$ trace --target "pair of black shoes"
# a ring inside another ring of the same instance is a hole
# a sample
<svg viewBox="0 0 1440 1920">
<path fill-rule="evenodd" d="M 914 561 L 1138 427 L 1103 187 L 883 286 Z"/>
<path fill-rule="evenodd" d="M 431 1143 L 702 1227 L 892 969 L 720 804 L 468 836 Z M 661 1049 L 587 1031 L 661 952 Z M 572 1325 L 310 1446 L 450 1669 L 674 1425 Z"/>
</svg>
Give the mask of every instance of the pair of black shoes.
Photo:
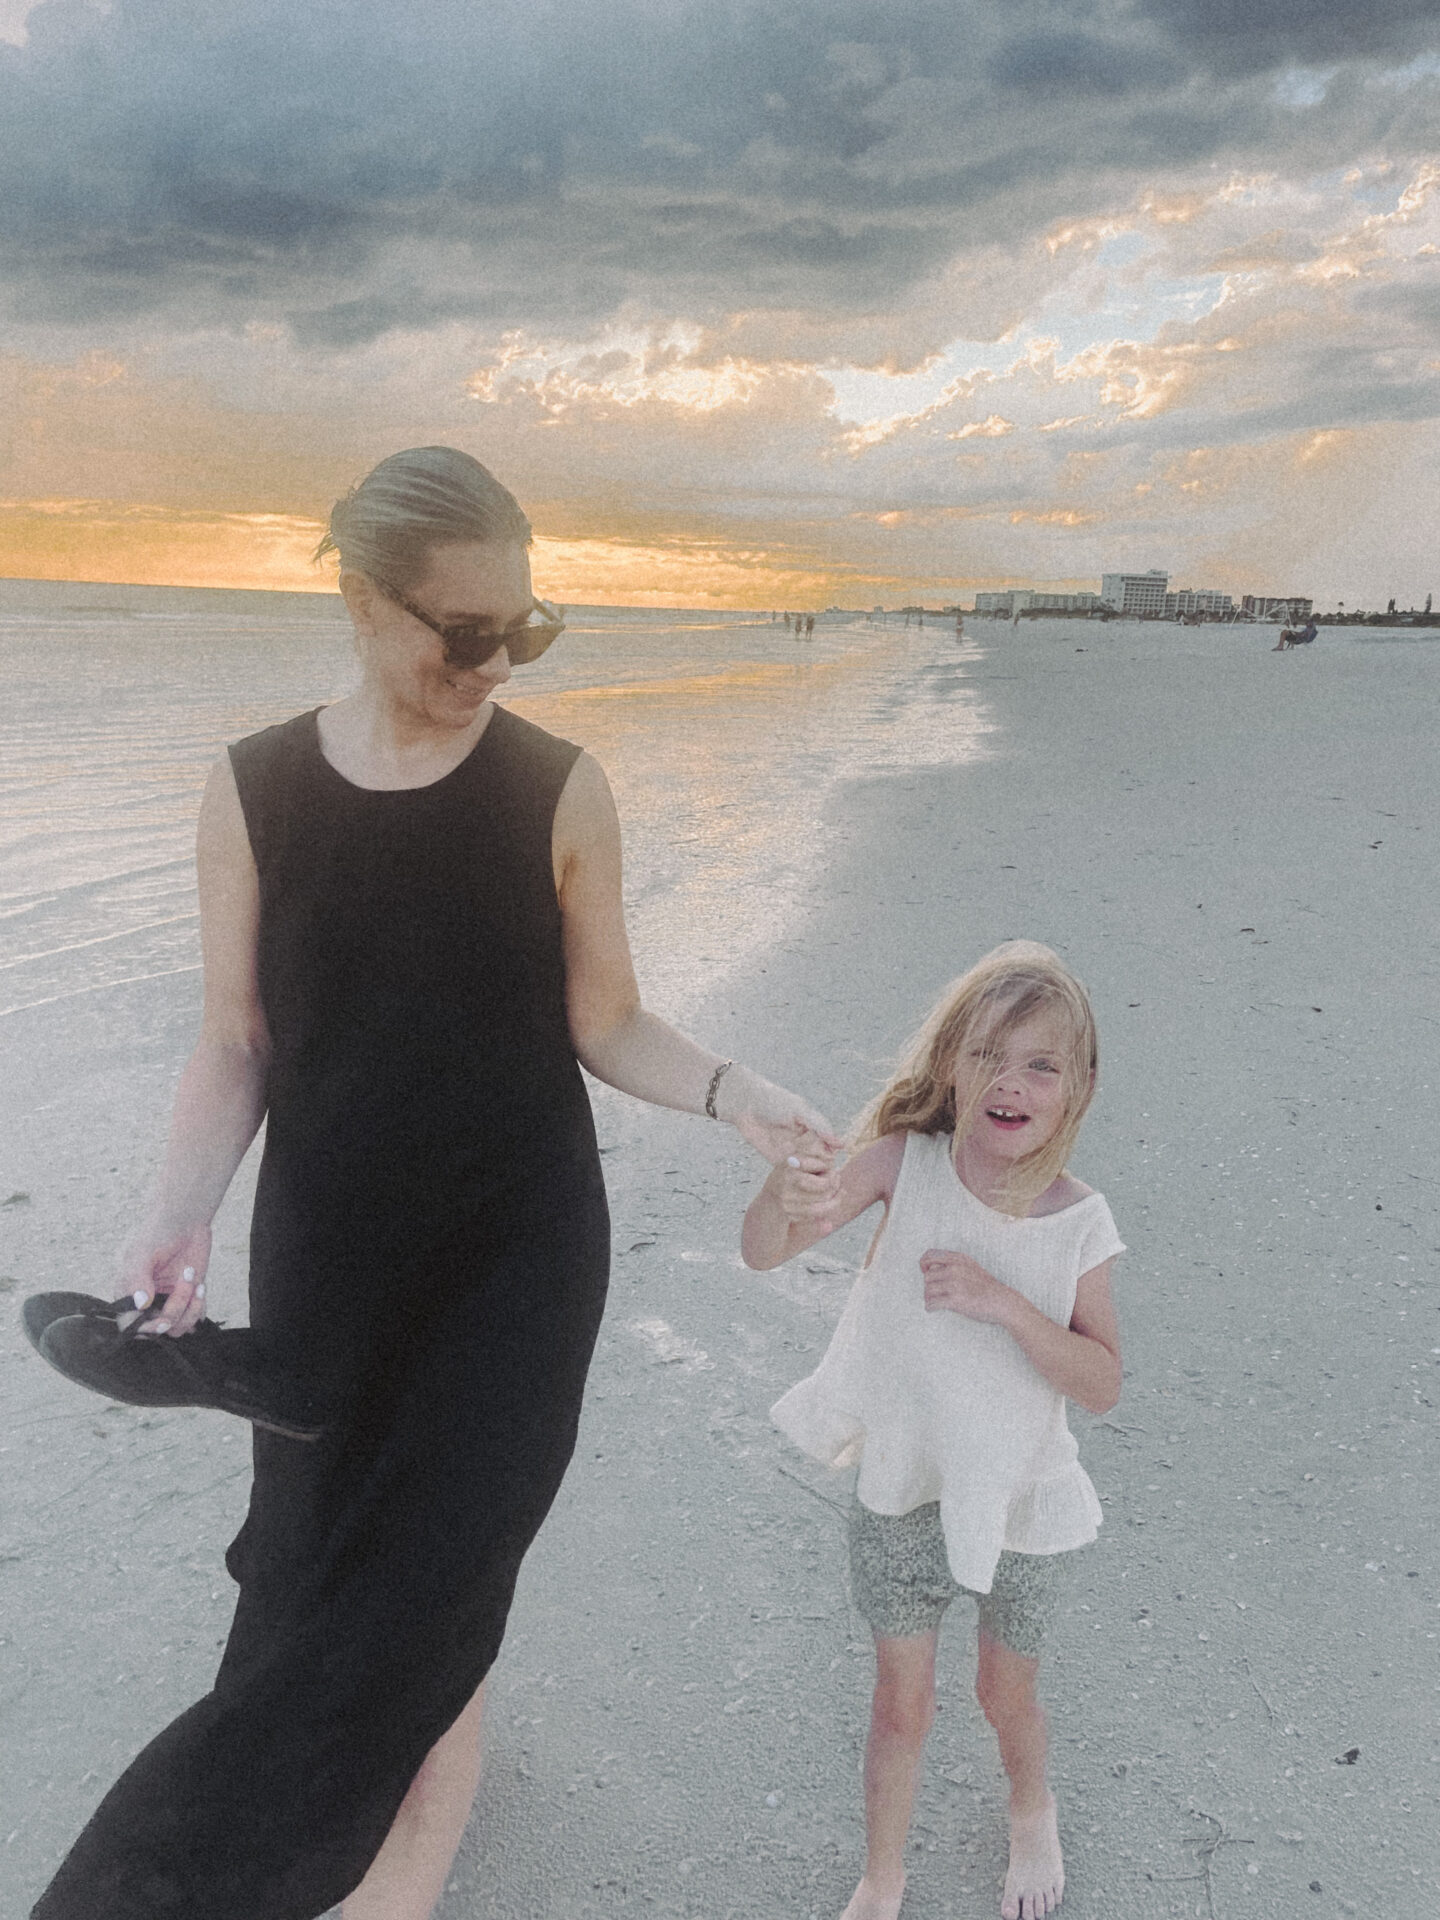
<svg viewBox="0 0 1440 1920">
<path fill-rule="evenodd" d="M 205 1407 L 227 1412 L 289 1438 L 313 1442 L 324 1429 L 313 1391 L 283 1364 L 250 1329 L 229 1329 L 205 1319 L 191 1332 L 182 1336 L 140 1335 L 139 1328 L 160 1310 L 162 1295 L 141 1311 L 128 1296 L 111 1302 L 81 1293 L 55 1292 L 31 1296 L 22 1306 L 23 1327 L 32 1345 L 48 1363 L 67 1378 L 115 1401 L 146 1407 Z"/>
</svg>

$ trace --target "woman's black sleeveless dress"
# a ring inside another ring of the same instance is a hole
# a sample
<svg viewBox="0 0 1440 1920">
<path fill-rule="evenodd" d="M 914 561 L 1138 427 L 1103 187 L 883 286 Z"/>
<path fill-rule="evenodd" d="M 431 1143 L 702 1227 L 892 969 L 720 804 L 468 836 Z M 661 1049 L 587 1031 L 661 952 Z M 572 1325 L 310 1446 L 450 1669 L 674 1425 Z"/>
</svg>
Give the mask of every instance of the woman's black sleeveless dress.
<svg viewBox="0 0 1440 1920">
<path fill-rule="evenodd" d="M 311 1369 L 335 1415 L 324 1439 L 308 1445 L 257 1431 L 250 1513 L 227 1558 L 241 1595 L 214 1689 L 150 1743 L 109 1793 L 34 1911 L 34 1920 L 314 1920 L 360 1883 L 427 1751 L 456 1719 L 497 1656 L 520 1562 L 549 1508 L 569 1459 L 606 1288 L 610 1231 L 589 1106 L 569 1035 L 551 841 L 554 806 L 579 749 L 498 708 L 468 758 L 434 785 L 399 792 L 357 789 L 324 761 L 314 713 L 240 741 L 231 755 L 261 885 L 260 990 L 272 1037 L 267 1134 L 251 1232 L 251 1324 Z"/>
</svg>

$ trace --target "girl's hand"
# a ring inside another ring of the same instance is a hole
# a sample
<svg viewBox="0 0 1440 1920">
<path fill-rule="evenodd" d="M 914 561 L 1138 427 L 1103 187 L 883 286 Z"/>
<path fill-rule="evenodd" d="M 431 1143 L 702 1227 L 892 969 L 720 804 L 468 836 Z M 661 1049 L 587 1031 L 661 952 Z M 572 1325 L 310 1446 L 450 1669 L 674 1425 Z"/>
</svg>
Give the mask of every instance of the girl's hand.
<svg viewBox="0 0 1440 1920">
<path fill-rule="evenodd" d="M 924 1278 L 924 1298 L 927 1311 L 949 1310 L 982 1322 L 1004 1325 L 1009 1303 L 1015 1297 L 1013 1292 L 963 1252 L 930 1248 L 921 1256 L 919 1264 Z"/>
<path fill-rule="evenodd" d="M 836 1223 L 833 1217 L 839 1198 L 840 1173 L 835 1152 L 818 1152 L 787 1156 L 786 1163 L 771 1176 L 775 1198 L 786 1219 L 824 1235 L 830 1233 Z"/>
<path fill-rule="evenodd" d="M 839 1152 L 844 1142 L 828 1120 L 805 1100 L 738 1065 L 724 1075 L 717 1090 L 716 1111 L 719 1118 L 728 1122 L 774 1166 L 795 1157 Z"/>
<path fill-rule="evenodd" d="M 205 1277 L 211 1250 L 211 1232 L 208 1226 L 181 1233 L 142 1229 L 123 1251 L 114 1297 L 130 1296 L 139 1306 L 149 1306 L 158 1293 L 167 1295 L 161 1314 L 141 1325 L 142 1334 L 179 1336 L 190 1332 L 205 1316 Z"/>
</svg>

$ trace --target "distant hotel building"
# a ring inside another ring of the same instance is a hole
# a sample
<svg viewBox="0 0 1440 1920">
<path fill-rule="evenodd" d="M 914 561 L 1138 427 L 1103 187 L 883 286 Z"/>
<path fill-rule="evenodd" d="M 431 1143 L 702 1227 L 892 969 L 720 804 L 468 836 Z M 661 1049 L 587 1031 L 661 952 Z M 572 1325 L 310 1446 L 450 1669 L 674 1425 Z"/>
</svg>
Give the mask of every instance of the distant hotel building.
<svg viewBox="0 0 1440 1920">
<path fill-rule="evenodd" d="M 1125 615 L 1164 617 L 1168 574 L 1159 570 L 1143 574 L 1115 573 L 1102 575 L 1101 599 L 1114 611 Z"/>
<path fill-rule="evenodd" d="M 1029 589 L 1013 589 L 997 592 L 976 592 L 974 612 L 1011 615 L 1018 611 L 1031 609 L 1058 612 L 1088 613 L 1102 605 L 1101 595 L 1086 592 L 1066 593 L 1047 593 Z"/>
<path fill-rule="evenodd" d="M 1217 590 L 1201 589 L 1168 590 L 1168 574 L 1157 570 L 1142 574 L 1105 574 L 1102 579 L 1102 601 L 1111 609 L 1124 615 L 1174 620 L 1189 617 L 1229 618 L 1235 612 L 1235 603 L 1230 595 Z"/>
<path fill-rule="evenodd" d="M 1167 619 L 1196 615 L 1228 618 L 1235 611 L 1235 603 L 1230 595 L 1214 590 L 1178 590 L 1164 595 L 1164 614 Z"/>
<path fill-rule="evenodd" d="M 1051 612 L 1092 612 L 1103 604 L 1101 595 L 1087 592 L 1055 593 L 1033 592 L 1030 596 L 1030 607 Z"/>
<path fill-rule="evenodd" d="M 1312 617 L 1313 599 L 1299 596 L 1281 597 L 1244 595 L 1241 604 L 1241 611 L 1255 620 L 1307 621 Z"/>
<path fill-rule="evenodd" d="M 1023 613 L 1089 615 L 1109 612 L 1129 618 L 1231 620 L 1238 614 L 1232 595 L 1213 589 L 1169 589 L 1167 572 L 1155 570 L 1144 573 L 1107 573 L 1102 576 L 1101 592 L 1043 592 L 1029 587 L 976 593 L 974 613 L 1010 617 Z M 1267 621 L 1278 620 L 1297 623 L 1310 619 L 1314 602 L 1305 596 L 1244 596 L 1238 611 L 1242 618 Z"/>
</svg>

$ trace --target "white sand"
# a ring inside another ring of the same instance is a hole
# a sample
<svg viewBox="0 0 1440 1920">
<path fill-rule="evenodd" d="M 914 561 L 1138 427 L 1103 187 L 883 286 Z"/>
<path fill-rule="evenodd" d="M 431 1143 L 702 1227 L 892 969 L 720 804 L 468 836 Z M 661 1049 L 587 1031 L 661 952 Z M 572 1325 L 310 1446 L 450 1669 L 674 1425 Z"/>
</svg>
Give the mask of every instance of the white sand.
<svg viewBox="0 0 1440 1920">
<path fill-rule="evenodd" d="M 784 940 L 688 1017 L 694 1030 L 849 1115 L 945 979 L 998 939 L 1023 933 L 1058 945 L 1093 990 L 1101 1025 L 1105 1080 L 1074 1165 L 1107 1193 L 1131 1249 L 1120 1270 L 1128 1391 L 1109 1423 L 1073 1416 L 1109 1519 L 1082 1562 L 1047 1671 L 1071 1915 L 1334 1915 L 1392 1902 L 1423 1911 L 1440 1890 L 1435 1409 L 1440 1400 L 1434 1197 L 1436 804 L 1435 643 L 1323 638 L 1304 654 L 1271 655 L 1258 632 L 1040 625 L 985 628 L 963 653 L 927 633 L 915 655 L 939 702 L 974 687 L 995 723 L 988 759 L 853 781 L 833 804 L 823 867 L 800 877 Z M 756 1163 L 726 1132 L 603 1097 L 598 1103 L 616 1227 L 613 1295 L 575 1466 L 527 1569 L 492 1695 L 487 1778 L 442 1915 L 569 1920 L 634 1912 L 681 1920 L 838 1915 L 859 1868 L 859 1781 L 870 1653 L 841 1586 L 841 1481 L 795 1458 L 767 1425 L 767 1405 L 823 1348 L 865 1229 L 773 1276 L 747 1275 L 734 1250 Z M 143 1739 L 205 1686 L 231 1601 L 217 1555 L 244 1503 L 244 1433 L 218 1418 L 81 1411 L 11 1327 L 3 1351 L 13 1555 L 4 1561 L 6 1652 L 0 1911 L 21 1914 L 101 1791 Z M 194 1017 L 191 983 L 132 989 L 121 1032 L 94 1016 L 93 1059 L 67 1078 L 43 1059 L 44 1015 L 10 1021 L 4 1179 L 33 1197 L 0 1210 L 14 1289 L 94 1282 L 94 1264 L 141 1178 Z M 969 1691 L 972 1627 L 957 1616 L 942 1654 L 943 1702 L 916 1826 L 908 1920 L 995 1913 L 1003 1858 L 1003 1780 Z M 234 1194 L 221 1237 L 239 1255 L 246 1195 Z"/>
</svg>

